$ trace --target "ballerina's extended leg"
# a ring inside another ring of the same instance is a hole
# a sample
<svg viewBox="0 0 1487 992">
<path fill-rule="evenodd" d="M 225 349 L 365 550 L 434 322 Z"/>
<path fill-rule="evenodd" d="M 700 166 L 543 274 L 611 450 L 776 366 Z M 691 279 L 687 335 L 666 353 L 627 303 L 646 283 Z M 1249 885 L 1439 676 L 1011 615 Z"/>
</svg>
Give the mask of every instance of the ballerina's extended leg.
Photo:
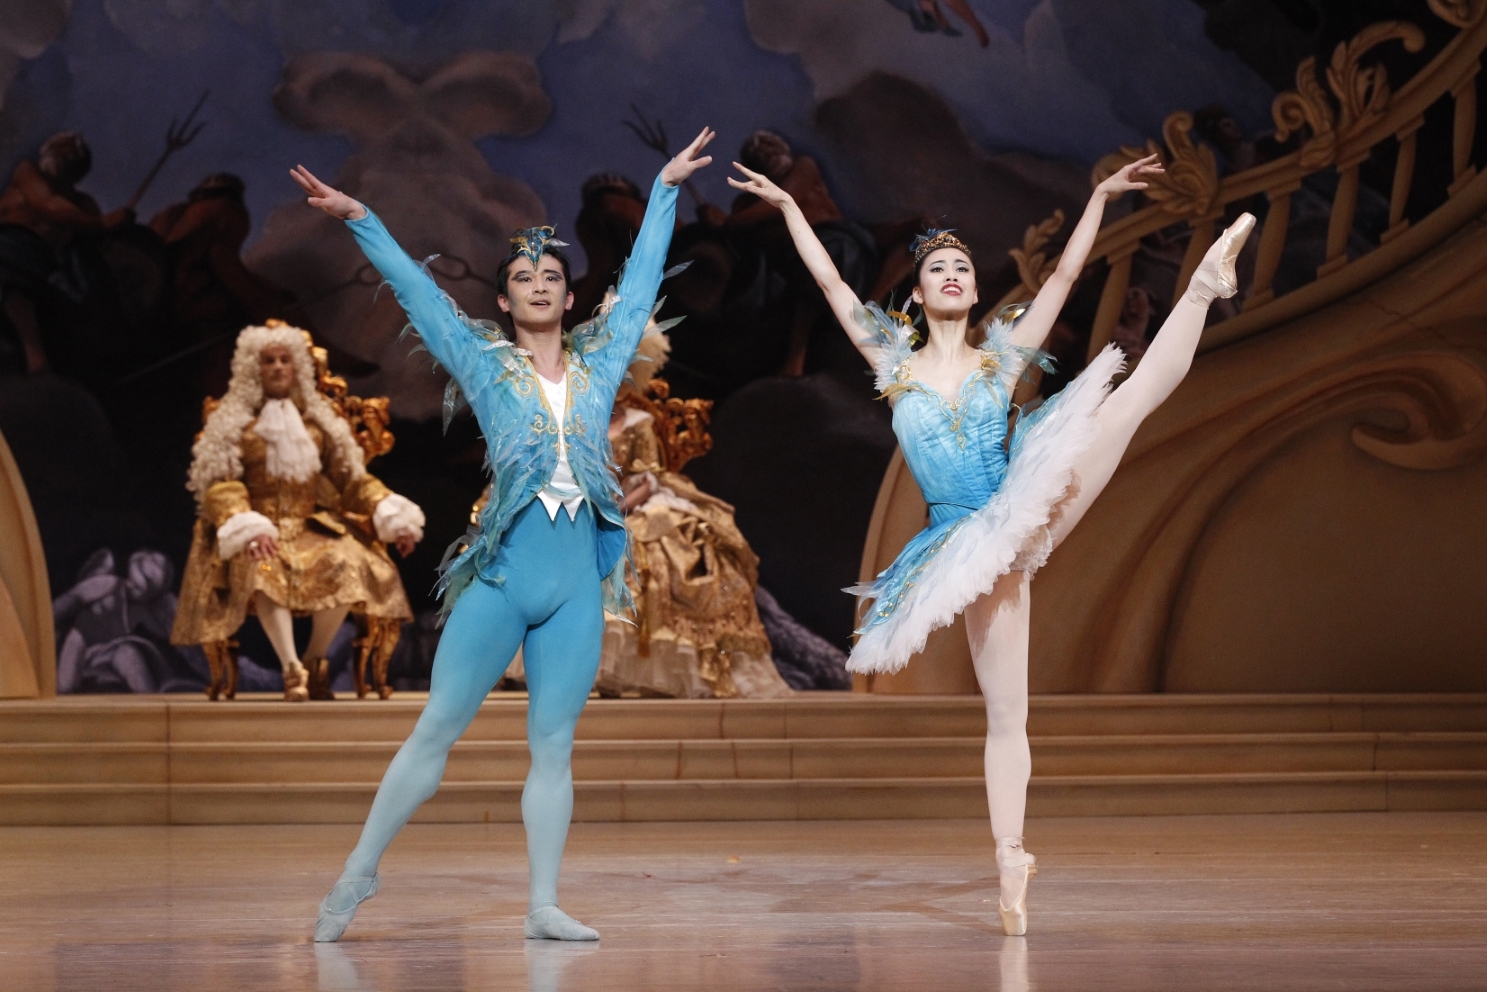
<svg viewBox="0 0 1487 992">
<path fill-rule="evenodd" d="M 1209 249 L 1191 279 L 1187 289 L 1128 378 L 1110 396 L 1098 410 L 1098 435 L 1078 463 L 1070 493 L 1056 509 L 1050 528 L 1055 547 L 1066 537 L 1111 479 L 1139 425 L 1176 389 L 1190 368 L 1205 325 L 1208 309 L 1214 299 L 1231 297 L 1238 290 L 1234 262 L 1255 224 L 1253 215 L 1244 214 L 1220 236 Z"/>
</svg>

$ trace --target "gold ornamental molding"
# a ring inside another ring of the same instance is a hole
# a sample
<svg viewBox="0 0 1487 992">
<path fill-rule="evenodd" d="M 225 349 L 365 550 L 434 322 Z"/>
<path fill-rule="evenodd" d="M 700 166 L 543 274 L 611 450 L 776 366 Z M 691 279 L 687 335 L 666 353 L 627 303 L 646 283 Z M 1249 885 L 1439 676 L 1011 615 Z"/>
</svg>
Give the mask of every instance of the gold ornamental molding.
<svg viewBox="0 0 1487 992">
<path fill-rule="evenodd" d="M 1487 13 L 1487 0 L 1428 0 L 1431 11 L 1444 20 L 1459 28 L 1466 28 L 1481 20 L 1484 13 Z"/>
<path fill-rule="evenodd" d="M 1051 217 L 1036 225 L 1031 225 L 1026 229 L 1022 247 L 1010 249 L 1009 254 L 1015 263 L 1021 279 L 1021 287 L 1027 298 L 1035 296 L 1056 268 L 1058 256 L 1050 257 L 1045 248 L 1050 238 L 1061 229 L 1065 221 L 1065 215 L 1061 209 L 1056 209 Z"/>
<path fill-rule="evenodd" d="M 1392 40 L 1399 40 L 1409 53 L 1421 51 L 1426 37 L 1419 27 L 1405 22 L 1393 21 L 1372 25 L 1348 42 L 1337 45 L 1325 75 L 1338 105 L 1337 110 L 1316 77 L 1316 59 L 1310 56 L 1299 64 L 1296 75 L 1297 89 L 1280 94 L 1272 104 L 1272 113 L 1277 126 L 1276 139 L 1283 141 L 1308 126 L 1313 134 L 1300 151 L 1299 165 L 1308 170 L 1317 170 L 1338 160 L 1340 150 L 1354 136 L 1382 118 L 1390 104 L 1391 92 L 1386 71 L 1382 65 L 1363 66 L 1361 60 L 1370 50 Z"/>
<path fill-rule="evenodd" d="M 1159 156 L 1165 169 L 1164 174 L 1148 177 L 1146 195 L 1167 213 L 1180 218 L 1199 218 L 1209 215 L 1219 191 L 1219 180 L 1215 155 L 1209 147 L 1196 143 L 1190 135 L 1195 121 L 1188 111 L 1177 111 L 1166 117 L 1163 126 L 1164 148 L 1151 138 L 1144 147 L 1125 146 L 1099 160 L 1092 173 L 1092 185 L 1096 185 L 1121 168 L 1141 158 L 1154 154 Z"/>
</svg>

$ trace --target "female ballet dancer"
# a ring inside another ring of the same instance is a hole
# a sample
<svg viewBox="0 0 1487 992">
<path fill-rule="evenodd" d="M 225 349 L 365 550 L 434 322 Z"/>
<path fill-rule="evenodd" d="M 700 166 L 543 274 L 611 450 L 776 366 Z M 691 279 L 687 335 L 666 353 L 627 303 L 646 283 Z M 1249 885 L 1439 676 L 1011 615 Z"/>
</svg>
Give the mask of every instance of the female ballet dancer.
<svg viewBox="0 0 1487 992">
<path fill-rule="evenodd" d="M 1171 393 L 1189 369 L 1212 301 L 1235 293 L 1234 260 L 1255 222 L 1245 213 L 1208 250 L 1182 297 L 1129 378 L 1110 394 L 1111 378 L 1123 368 L 1121 353 L 1110 345 L 1074 382 L 1019 422 L 1008 439 L 1011 392 L 1029 360 L 1046 361 L 1036 350 L 1047 336 L 1090 252 L 1108 199 L 1148 185 L 1136 177 L 1162 172 L 1153 155 L 1124 167 L 1098 185 L 1055 270 L 1028 308 L 1010 307 L 997 316 L 979 348 L 968 343 L 969 311 L 978 298 L 970 250 L 949 231 L 932 231 L 913 245 L 917 277 L 911 300 L 923 309 L 928 341 L 916 353 L 907 323 L 855 298 L 790 196 L 765 177 L 736 164 L 747 180 L 729 183 L 781 208 L 798 251 L 854 344 L 876 370 L 877 386 L 893 406 L 893 425 L 905 459 L 929 505 L 930 523 L 870 585 L 851 590 L 874 601 L 847 666 L 857 672 L 896 672 L 924 645 L 928 634 L 963 612 L 977 678 L 985 699 L 988 723 L 984 770 L 1000 880 L 999 913 L 1008 936 L 1027 932 L 1026 893 L 1036 860 L 1022 848 L 1023 824 L 1031 762 L 1026 732 L 1030 577 L 1076 524 L 1110 479 L 1139 424 Z"/>
<path fill-rule="evenodd" d="M 314 939 L 335 942 L 350 923 L 358 905 L 378 892 L 380 856 L 414 811 L 437 791 L 449 752 L 521 646 L 529 690 L 528 735 L 531 764 L 521 800 L 529 860 L 530 894 L 525 937 L 596 941 L 598 932 L 573 920 L 557 906 L 558 872 L 573 809 L 571 755 L 575 725 L 597 676 L 606 609 L 622 615 L 630 606 L 624 579 L 628 550 L 626 526 L 605 428 L 617 393 L 655 304 L 674 223 L 677 187 L 712 158 L 697 156 L 715 135 L 707 128 L 660 172 L 615 299 L 564 341 L 562 315 L 573 304 L 568 266 L 550 227 L 520 230 L 496 275 L 499 307 L 511 316 L 515 336 L 509 337 L 492 323 L 472 321 L 396 243 L 371 211 L 299 167 L 291 173 L 315 206 L 347 223 L 363 251 L 387 281 L 431 355 L 447 370 L 473 411 L 486 440 L 494 488 L 467 548 L 449 563 L 440 581 L 448 617 L 433 663 L 429 700 L 413 731 L 389 766 L 344 872 L 320 906 Z"/>
</svg>

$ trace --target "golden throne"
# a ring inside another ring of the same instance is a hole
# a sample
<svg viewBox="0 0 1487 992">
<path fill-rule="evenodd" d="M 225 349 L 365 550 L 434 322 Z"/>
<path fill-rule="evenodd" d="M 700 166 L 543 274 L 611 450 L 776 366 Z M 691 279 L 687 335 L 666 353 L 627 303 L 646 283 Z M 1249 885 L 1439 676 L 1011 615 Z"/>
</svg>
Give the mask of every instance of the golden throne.
<svg viewBox="0 0 1487 992">
<path fill-rule="evenodd" d="M 708 431 L 714 401 L 700 398 L 681 399 L 670 396 L 669 384 L 662 378 L 652 377 L 643 391 L 631 389 L 624 390 L 618 400 L 618 405 L 644 411 L 652 415 L 656 432 L 660 438 L 665 470 L 680 473 L 688 461 L 710 452 L 714 441 Z"/>
</svg>

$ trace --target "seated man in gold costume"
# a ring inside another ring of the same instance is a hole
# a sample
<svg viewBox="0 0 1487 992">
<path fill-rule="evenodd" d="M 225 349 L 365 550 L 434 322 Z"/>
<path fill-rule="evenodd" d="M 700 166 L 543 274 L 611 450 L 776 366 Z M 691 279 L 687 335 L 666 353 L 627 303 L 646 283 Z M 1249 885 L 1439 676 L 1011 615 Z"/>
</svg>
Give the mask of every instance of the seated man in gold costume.
<svg viewBox="0 0 1487 992">
<path fill-rule="evenodd" d="M 413 616 L 387 543 L 406 556 L 423 536 L 424 515 L 417 505 L 392 491 L 365 470 L 365 454 L 348 419 L 323 391 L 307 333 L 273 320 L 268 326 L 246 328 L 238 337 L 228 391 L 208 416 L 195 445 L 187 486 L 195 495 L 200 513 L 184 575 L 172 644 L 202 644 L 213 664 L 213 699 L 222 688 L 217 654 L 230 654 L 230 641 L 250 611 L 257 615 L 281 663 L 286 700 L 332 699 L 326 651 L 348 612 L 354 610 L 366 625 L 393 627 Z M 312 616 L 312 633 L 302 662 L 294 646 L 292 616 Z M 231 698 L 234 680 L 228 680 L 225 693 Z"/>
</svg>

